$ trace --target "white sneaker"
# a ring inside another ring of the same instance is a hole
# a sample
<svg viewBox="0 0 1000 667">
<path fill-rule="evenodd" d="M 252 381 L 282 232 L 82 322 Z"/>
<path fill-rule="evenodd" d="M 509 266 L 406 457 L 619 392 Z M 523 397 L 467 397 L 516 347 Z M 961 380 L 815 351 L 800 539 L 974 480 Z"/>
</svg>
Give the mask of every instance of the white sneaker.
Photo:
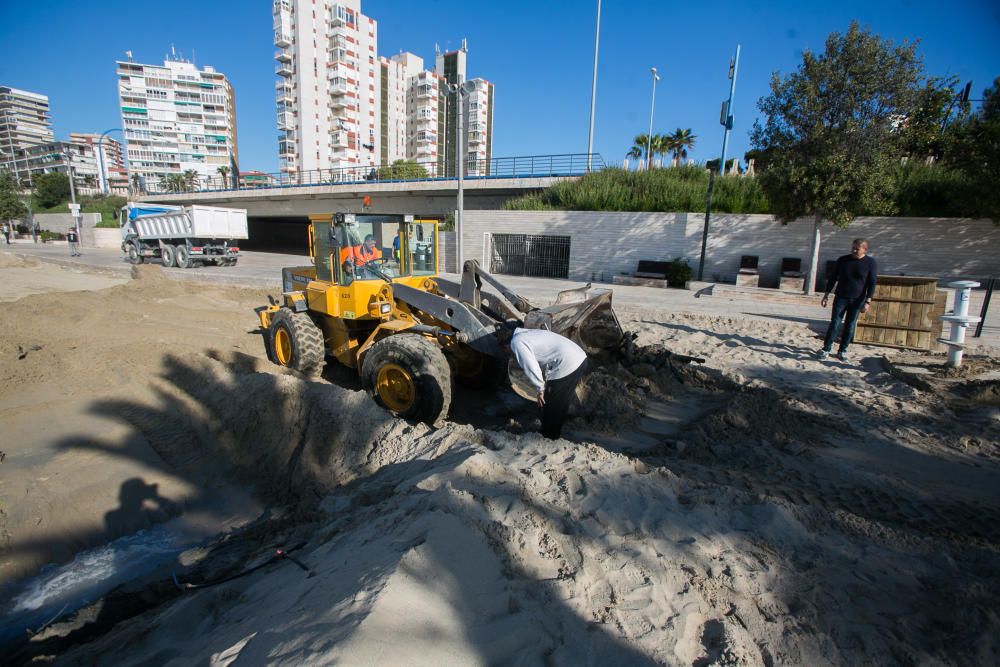
<svg viewBox="0 0 1000 667">
<path fill-rule="evenodd" d="M 829 355 L 829 352 L 825 350 L 821 349 L 821 350 L 817 352 L 817 358 L 820 360 L 826 359 Z"/>
<path fill-rule="evenodd" d="M 848 361 L 848 357 L 846 353 L 842 352 L 837 352 L 836 357 L 839 361 L 843 362 L 847 362 Z"/>
</svg>

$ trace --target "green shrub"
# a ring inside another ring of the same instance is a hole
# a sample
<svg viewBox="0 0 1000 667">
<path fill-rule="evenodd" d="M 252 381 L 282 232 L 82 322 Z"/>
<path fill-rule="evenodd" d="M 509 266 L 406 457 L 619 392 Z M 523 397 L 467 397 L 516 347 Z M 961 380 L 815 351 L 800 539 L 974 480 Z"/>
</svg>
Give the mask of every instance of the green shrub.
<svg viewBox="0 0 1000 667">
<path fill-rule="evenodd" d="M 609 169 L 588 174 L 577 180 L 559 182 L 543 191 L 531 193 L 504 203 L 503 210 L 527 211 L 562 210 L 652 212 L 705 212 L 709 174 L 702 166 L 687 166 L 639 171 Z M 968 177 L 959 172 L 940 165 L 931 167 L 921 163 L 911 163 L 899 167 L 892 175 L 896 183 L 895 202 L 899 215 L 913 217 L 971 217 L 979 214 L 974 188 Z M 772 211 L 757 178 L 741 176 L 716 176 L 713 193 L 712 208 L 714 213 L 766 214 Z"/>
<path fill-rule="evenodd" d="M 687 282 L 692 278 L 693 271 L 686 259 L 679 257 L 669 263 L 666 274 L 668 285 L 675 287 L 684 287 Z"/>
</svg>

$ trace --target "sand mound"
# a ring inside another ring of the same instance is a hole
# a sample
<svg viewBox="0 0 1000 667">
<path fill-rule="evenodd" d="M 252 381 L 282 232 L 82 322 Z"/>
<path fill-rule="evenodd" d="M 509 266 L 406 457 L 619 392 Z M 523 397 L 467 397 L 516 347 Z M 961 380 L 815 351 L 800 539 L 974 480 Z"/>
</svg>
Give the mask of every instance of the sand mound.
<svg viewBox="0 0 1000 667">
<path fill-rule="evenodd" d="M 580 388 L 571 442 L 447 422 L 437 429 L 396 419 L 350 385 L 283 372 L 266 361 L 252 308 L 268 301 L 264 292 L 175 283 L 155 266 L 139 266 L 131 284 L 99 292 L 34 297 L 13 304 L 0 321 L 0 413 L 19 446 L 7 458 L 26 472 L 17 493 L 29 497 L 55 493 L 37 481 L 57 469 L 38 470 L 27 460 L 54 436 L 44 429 L 54 414 L 69 413 L 74 432 L 49 451 L 126 463 L 174 480 L 184 508 L 210 488 L 254 487 L 269 521 L 208 546 L 176 566 L 186 582 L 206 581 L 269 561 L 275 546 L 305 543 L 294 555 L 309 572 L 285 559 L 226 583 L 184 593 L 80 647 L 54 643 L 59 627 L 33 647 L 69 663 L 407 663 L 445 665 L 492 664 L 739 664 L 978 663 L 1000 652 L 995 602 L 1000 595 L 1000 462 L 990 448 L 999 438 L 976 422 L 959 422 L 955 406 L 907 387 L 873 364 L 837 368 L 811 359 L 812 334 L 800 326 L 676 314 L 628 320 L 642 345 L 631 360 L 594 369 Z M 657 406 L 687 405 L 670 433 L 642 431 Z M 30 514 L 8 524 L 11 545 L 24 538 Z M 641 438 L 644 445 L 627 454 L 602 442 Z M 986 444 L 964 453 L 948 443 L 976 437 Z M 677 353 L 706 358 L 704 365 L 682 363 Z M 993 407 L 987 400 L 968 409 L 981 416 Z M 465 391 L 456 400 L 497 400 Z"/>
</svg>

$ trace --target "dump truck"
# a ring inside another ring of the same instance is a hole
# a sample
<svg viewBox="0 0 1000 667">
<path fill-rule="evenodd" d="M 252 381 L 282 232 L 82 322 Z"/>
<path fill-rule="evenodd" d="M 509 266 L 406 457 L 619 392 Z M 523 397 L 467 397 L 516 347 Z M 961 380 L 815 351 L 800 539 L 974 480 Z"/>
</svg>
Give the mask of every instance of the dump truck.
<svg viewBox="0 0 1000 667">
<path fill-rule="evenodd" d="M 612 308 L 610 290 L 594 290 L 587 286 L 561 293 L 553 306 L 537 308 L 510 290 L 471 259 L 463 264 L 460 283 L 438 276 L 438 221 L 404 216 L 345 214 L 310 215 L 309 248 L 312 264 L 282 269 L 282 301 L 257 308 L 268 357 L 276 364 L 308 374 L 319 373 L 328 357 L 358 372 L 363 386 L 381 406 L 405 418 L 432 424 L 448 415 L 454 382 L 471 386 L 497 385 L 506 375 L 508 359 L 495 334 L 504 323 L 553 330 L 579 343 L 590 355 L 617 348 L 625 337 Z"/>
<path fill-rule="evenodd" d="M 131 202 L 120 210 L 121 247 L 130 263 L 139 264 L 158 257 L 165 267 L 189 268 L 197 264 L 235 265 L 239 257 L 239 241 L 248 239 L 247 215 L 244 209 L 203 206 L 176 206 Z"/>
</svg>

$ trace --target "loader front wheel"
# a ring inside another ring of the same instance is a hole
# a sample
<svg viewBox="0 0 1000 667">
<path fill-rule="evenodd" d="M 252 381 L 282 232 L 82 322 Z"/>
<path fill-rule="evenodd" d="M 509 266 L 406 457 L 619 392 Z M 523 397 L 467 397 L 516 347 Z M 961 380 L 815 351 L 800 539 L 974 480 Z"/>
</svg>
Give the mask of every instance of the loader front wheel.
<svg viewBox="0 0 1000 667">
<path fill-rule="evenodd" d="M 293 369 L 308 375 L 314 374 L 319 370 L 324 359 L 324 345 L 322 332 L 306 313 L 294 312 L 286 308 L 281 308 L 274 315 L 267 331 L 268 347 L 274 362 L 281 366 Z"/>
<path fill-rule="evenodd" d="M 396 334 L 383 339 L 374 344 L 365 355 L 362 365 L 362 380 L 365 388 L 379 404 L 402 417 L 432 424 L 447 416 L 451 401 L 452 391 L 450 369 L 446 358 L 439 346 L 430 339 L 423 336 L 411 334 Z"/>
</svg>

